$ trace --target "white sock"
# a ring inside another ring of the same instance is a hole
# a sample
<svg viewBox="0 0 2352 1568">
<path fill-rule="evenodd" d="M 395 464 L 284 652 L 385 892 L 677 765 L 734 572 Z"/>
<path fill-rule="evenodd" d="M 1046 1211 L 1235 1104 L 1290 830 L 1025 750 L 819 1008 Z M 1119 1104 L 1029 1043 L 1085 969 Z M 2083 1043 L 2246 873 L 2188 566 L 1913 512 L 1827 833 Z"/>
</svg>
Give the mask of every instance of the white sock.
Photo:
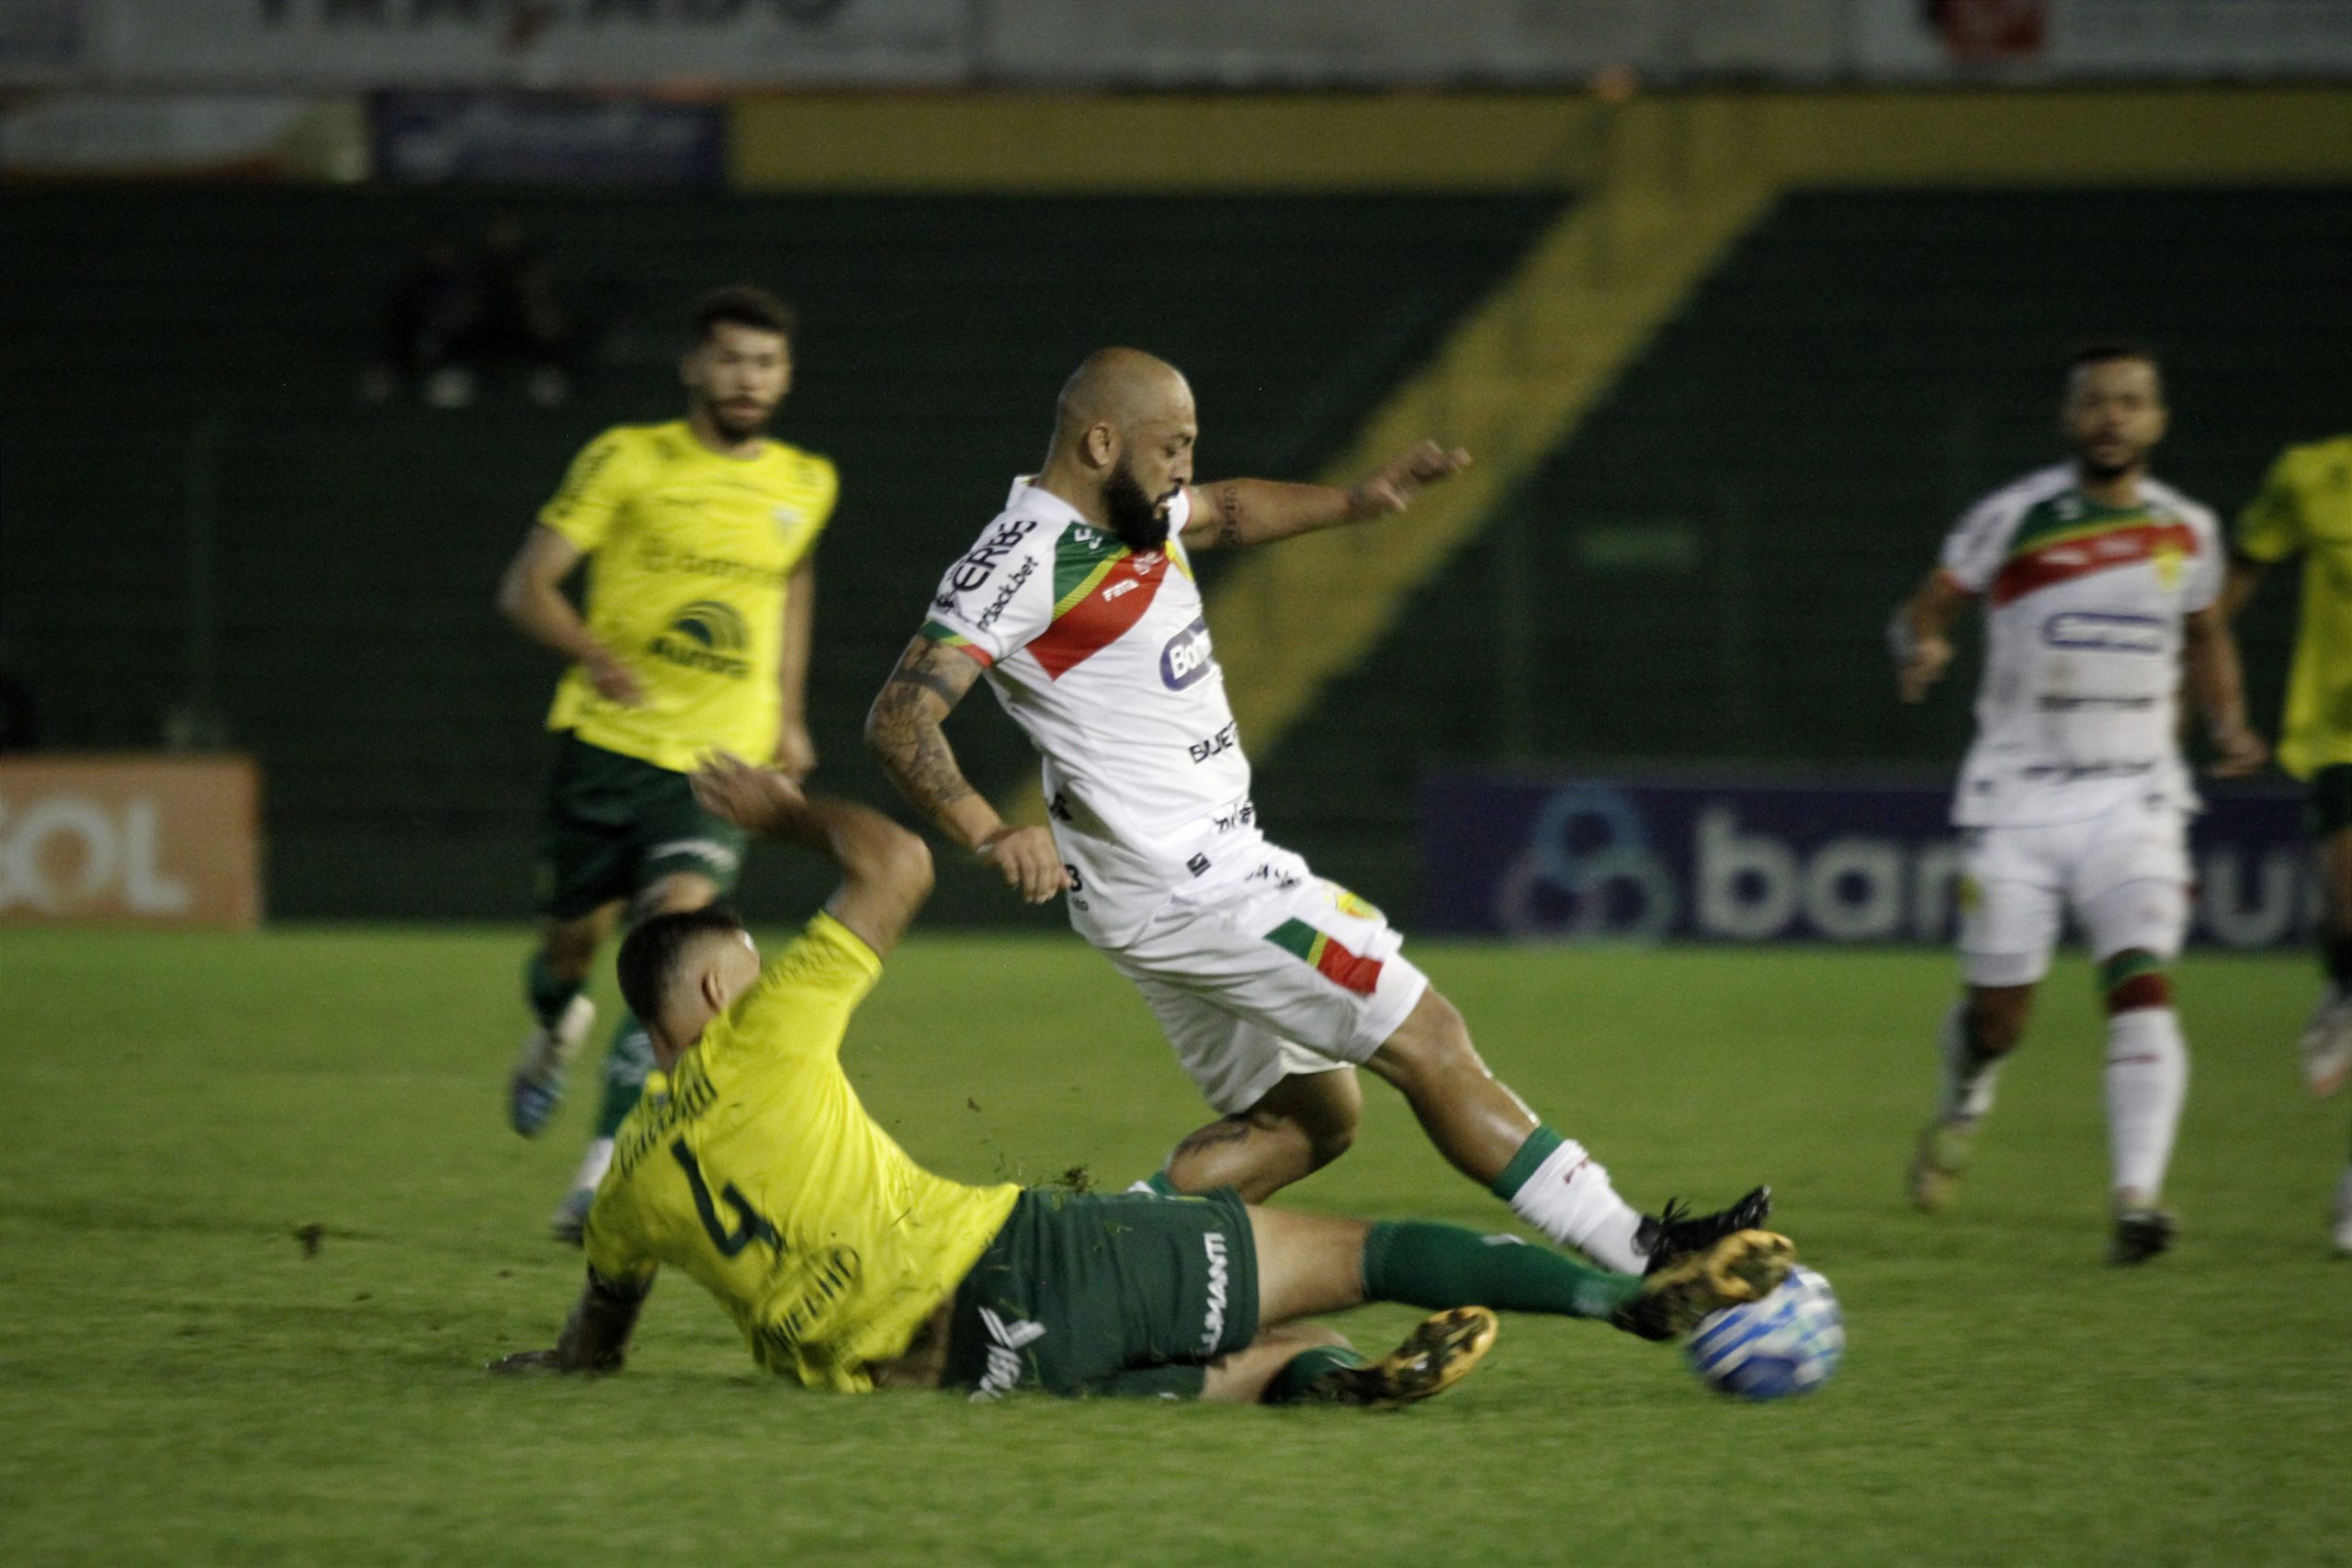
<svg viewBox="0 0 2352 1568">
<path fill-rule="evenodd" d="M 1939 1028 L 1938 1042 L 1943 1069 L 1937 1116 L 1941 1123 L 1972 1122 L 1988 1113 L 1993 1107 L 2001 1063 L 2000 1058 L 1978 1058 L 1970 1047 L 1965 1023 L 1966 1002 L 1955 1000 Z"/>
<path fill-rule="evenodd" d="M 2140 1192 L 2152 1201 L 2161 1190 L 2184 1103 L 2188 1078 L 2188 1056 L 2175 1010 L 2165 1007 L 2133 1009 L 2109 1018 L 2105 1087 L 2116 1190 Z"/>
<path fill-rule="evenodd" d="M 615 1143 L 611 1137 L 592 1139 L 572 1181 L 572 1190 L 592 1190 L 598 1186 L 610 1166 L 614 1157 Z"/>
<path fill-rule="evenodd" d="M 1615 1193 L 1605 1169 L 1574 1140 L 1562 1140 L 1507 1200 L 1512 1211 L 1555 1243 L 1578 1249 L 1606 1269 L 1627 1273 L 1640 1273 L 1647 1261 L 1633 1244 L 1643 1217 Z M 1544 1137 L 1546 1130 L 1540 1129 L 1534 1137 Z"/>
<path fill-rule="evenodd" d="M 2352 1163 L 2347 1165 L 2340 1179 L 2334 1212 L 2334 1239 L 2338 1249 L 2352 1254 Z"/>
</svg>

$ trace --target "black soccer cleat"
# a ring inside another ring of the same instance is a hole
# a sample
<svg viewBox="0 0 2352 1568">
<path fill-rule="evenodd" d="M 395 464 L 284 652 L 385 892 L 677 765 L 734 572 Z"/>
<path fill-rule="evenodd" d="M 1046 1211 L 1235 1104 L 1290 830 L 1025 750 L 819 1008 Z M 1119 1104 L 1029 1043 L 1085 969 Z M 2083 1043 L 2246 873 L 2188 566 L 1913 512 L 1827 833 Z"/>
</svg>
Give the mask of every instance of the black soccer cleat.
<svg viewBox="0 0 2352 1568">
<path fill-rule="evenodd" d="M 1483 1306 L 1465 1306 L 1437 1313 L 1416 1326 L 1395 1352 L 1367 1366 L 1331 1369 L 1309 1387 L 1303 1403 L 1389 1409 L 1432 1397 L 1466 1377 L 1491 1348 L 1499 1326 L 1496 1314 Z"/>
<path fill-rule="evenodd" d="M 1770 1186 L 1759 1186 L 1725 1210 L 1693 1217 L 1680 1202 L 1669 1199 L 1657 1216 L 1644 1216 L 1633 1240 L 1635 1249 L 1646 1256 L 1645 1274 L 1654 1274 L 1684 1258 L 1705 1252 L 1725 1237 L 1743 1231 L 1762 1229 L 1771 1212 Z"/>
<path fill-rule="evenodd" d="M 2137 1265 L 2158 1256 L 2171 1249 L 2177 1235 L 2177 1221 L 2168 1212 L 2156 1208 L 2133 1208 L 2118 1213 L 2109 1256 L 2110 1262 L 2119 1265 Z"/>
</svg>

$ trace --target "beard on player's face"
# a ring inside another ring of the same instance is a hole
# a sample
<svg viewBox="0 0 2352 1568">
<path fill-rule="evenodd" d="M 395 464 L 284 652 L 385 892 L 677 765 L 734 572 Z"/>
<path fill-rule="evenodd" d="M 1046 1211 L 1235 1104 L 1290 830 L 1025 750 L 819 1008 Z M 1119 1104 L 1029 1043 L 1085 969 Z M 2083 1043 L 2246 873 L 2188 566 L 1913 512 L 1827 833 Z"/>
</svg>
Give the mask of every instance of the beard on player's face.
<svg viewBox="0 0 2352 1568">
<path fill-rule="evenodd" d="M 775 402 L 747 399 L 720 401 L 706 390 L 697 390 L 695 400 L 701 412 L 718 434 L 730 444 L 744 442 L 761 434 L 769 423 L 776 407 Z"/>
<path fill-rule="evenodd" d="M 1102 491 L 1103 509 L 1113 531 L 1129 549 L 1140 552 L 1159 549 L 1165 542 L 1170 528 L 1162 503 L 1154 502 L 1143 490 L 1124 455 L 1104 479 Z"/>
</svg>

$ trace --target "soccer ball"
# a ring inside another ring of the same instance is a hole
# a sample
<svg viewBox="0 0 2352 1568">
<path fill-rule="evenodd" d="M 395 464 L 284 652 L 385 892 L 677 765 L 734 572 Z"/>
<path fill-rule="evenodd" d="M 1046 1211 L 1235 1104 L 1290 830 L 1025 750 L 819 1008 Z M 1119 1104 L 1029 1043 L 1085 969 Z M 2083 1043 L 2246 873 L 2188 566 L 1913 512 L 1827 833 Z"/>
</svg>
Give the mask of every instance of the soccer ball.
<svg viewBox="0 0 2352 1568">
<path fill-rule="evenodd" d="M 1728 1307 L 1705 1317 L 1688 1339 L 1685 1352 L 1699 1379 L 1721 1392 L 1754 1400 L 1776 1399 L 1807 1393 L 1827 1380 L 1841 1362 L 1846 1344 L 1842 1312 L 1826 1279 L 1815 1270 L 1799 1266 L 1771 1292 L 1758 1301 Z"/>
</svg>

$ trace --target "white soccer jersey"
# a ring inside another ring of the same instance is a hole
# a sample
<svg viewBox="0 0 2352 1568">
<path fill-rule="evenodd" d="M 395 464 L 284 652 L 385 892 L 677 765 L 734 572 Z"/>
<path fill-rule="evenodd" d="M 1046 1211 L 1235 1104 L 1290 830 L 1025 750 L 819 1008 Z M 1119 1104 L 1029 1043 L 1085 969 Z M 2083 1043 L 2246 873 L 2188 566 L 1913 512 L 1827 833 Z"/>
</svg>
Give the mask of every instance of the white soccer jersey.
<svg viewBox="0 0 2352 1568">
<path fill-rule="evenodd" d="M 1179 888 L 1206 889 L 1245 875 L 1261 841 L 1250 796 L 1250 777 L 1187 555 L 1177 537 L 1189 517 L 1189 491 L 1170 503 L 1170 536 L 1163 548 L 1138 555 L 1061 500 L 1021 479 L 974 548 L 945 573 L 923 634 L 978 660 L 998 699 L 1043 757 L 1043 783 L 1056 840 L 1078 884 L 1068 897 L 1073 926 L 1096 943 L 1115 946 L 1132 936 Z"/>
<path fill-rule="evenodd" d="M 1942 570 L 1957 586 L 1985 600 L 1986 653 L 1976 708 L 1977 734 L 1962 770 L 1952 817 L 1962 826 L 2013 826 L 2068 821 L 2097 815 L 2133 796 L 2194 809 L 2197 801 L 2177 747 L 2176 717 L 2183 616 L 2212 604 L 2222 584 L 2223 564 L 2216 519 L 2209 510 L 2165 485 L 2145 479 L 2132 506 L 2105 506 L 2081 493 L 2071 464 L 2029 475 L 1984 499 L 1965 515 L 1943 546 Z"/>
</svg>

